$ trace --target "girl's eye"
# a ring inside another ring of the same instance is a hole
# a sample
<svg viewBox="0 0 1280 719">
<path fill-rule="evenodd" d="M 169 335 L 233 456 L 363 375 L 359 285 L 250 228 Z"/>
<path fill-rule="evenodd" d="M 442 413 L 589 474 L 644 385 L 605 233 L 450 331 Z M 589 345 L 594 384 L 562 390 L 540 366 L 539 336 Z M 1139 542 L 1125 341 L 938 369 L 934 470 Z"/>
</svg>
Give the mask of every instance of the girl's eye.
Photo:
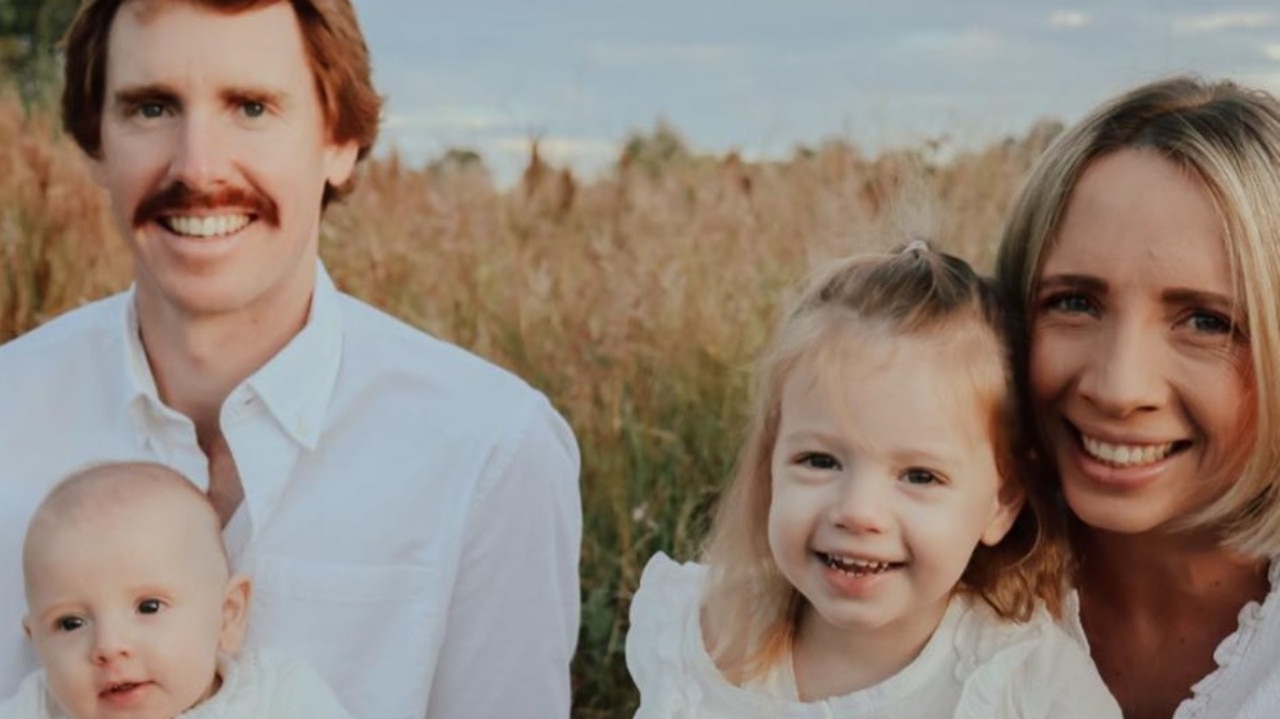
<svg viewBox="0 0 1280 719">
<path fill-rule="evenodd" d="M 83 627 L 85 622 L 82 618 L 74 616 L 65 616 L 57 619 L 54 623 L 55 628 L 59 631 L 66 632 L 71 632 Z"/>
<path fill-rule="evenodd" d="M 903 473 L 902 479 L 910 484 L 917 485 L 925 485 L 941 483 L 941 480 L 937 474 L 927 469 L 921 468 L 910 468 Z"/>
<path fill-rule="evenodd" d="M 824 470 L 836 470 L 840 469 L 840 462 L 830 454 L 818 452 L 811 452 L 800 456 L 798 460 L 798 464 L 815 469 Z"/>
<path fill-rule="evenodd" d="M 138 603 L 138 612 L 142 614 L 156 614 L 161 610 L 162 606 L 161 601 L 154 599 L 145 599 Z"/>
</svg>

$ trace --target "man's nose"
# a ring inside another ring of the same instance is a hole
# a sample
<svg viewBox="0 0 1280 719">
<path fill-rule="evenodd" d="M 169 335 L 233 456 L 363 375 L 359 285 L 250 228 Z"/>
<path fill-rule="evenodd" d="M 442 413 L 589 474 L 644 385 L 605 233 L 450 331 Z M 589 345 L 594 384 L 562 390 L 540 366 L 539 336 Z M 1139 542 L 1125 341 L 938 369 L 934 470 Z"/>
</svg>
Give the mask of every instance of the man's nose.
<svg viewBox="0 0 1280 719">
<path fill-rule="evenodd" d="M 175 137 L 169 172 L 169 182 L 180 182 L 190 188 L 198 190 L 214 187 L 226 180 L 231 166 L 229 128 L 225 127 L 225 121 L 210 112 L 193 111 L 181 116 Z"/>
</svg>

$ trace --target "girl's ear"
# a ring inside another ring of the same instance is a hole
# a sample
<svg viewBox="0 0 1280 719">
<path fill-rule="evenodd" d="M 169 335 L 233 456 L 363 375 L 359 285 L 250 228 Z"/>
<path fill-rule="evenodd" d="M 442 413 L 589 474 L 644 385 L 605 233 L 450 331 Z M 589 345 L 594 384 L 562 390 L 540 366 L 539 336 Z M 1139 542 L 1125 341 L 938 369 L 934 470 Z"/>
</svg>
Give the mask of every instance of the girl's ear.
<svg viewBox="0 0 1280 719">
<path fill-rule="evenodd" d="M 222 623 L 219 639 L 219 650 L 225 653 L 234 653 L 238 651 L 244 639 L 247 630 L 248 608 L 251 595 L 251 583 L 247 575 L 237 574 L 229 578 L 224 598 L 222 612 Z"/>
<path fill-rule="evenodd" d="M 988 524 L 980 538 L 982 545 L 993 546 L 999 543 L 1011 529 L 1023 506 L 1026 498 L 1023 489 L 1014 482 L 1003 482 L 1003 486 L 993 499 L 992 509 Z"/>
</svg>

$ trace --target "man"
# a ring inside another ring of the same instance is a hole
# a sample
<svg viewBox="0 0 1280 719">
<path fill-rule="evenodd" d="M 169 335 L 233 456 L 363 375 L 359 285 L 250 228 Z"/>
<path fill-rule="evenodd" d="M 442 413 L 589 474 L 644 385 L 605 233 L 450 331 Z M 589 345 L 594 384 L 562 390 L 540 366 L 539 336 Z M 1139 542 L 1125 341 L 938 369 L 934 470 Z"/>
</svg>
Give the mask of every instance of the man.
<svg viewBox="0 0 1280 719">
<path fill-rule="evenodd" d="M 0 695 L 11 693 L 36 660 L 21 631 L 20 541 L 32 511 L 50 486 L 87 463 L 108 460 L 157 460 L 191 477 L 215 504 L 234 565 L 254 579 L 248 644 L 295 653 L 315 664 L 360 719 L 568 716 L 570 692 L 568 670 L 578 627 L 577 561 L 581 532 L 577 449 L 569 428 L 543 397 L 516 378 L 460 350 L 410 328 L 336 291 L 316 258 L 321 207 L 348 189 L 354 166 L 374 142 L 379 101 L 370 85 L 368 55 L 349 0 L 86 0 L 68 35 L 63 124 L 86 152 L 134 258 L 135 284 L 129 291 L 70 313 L 0 348 Z"/>
</svg>

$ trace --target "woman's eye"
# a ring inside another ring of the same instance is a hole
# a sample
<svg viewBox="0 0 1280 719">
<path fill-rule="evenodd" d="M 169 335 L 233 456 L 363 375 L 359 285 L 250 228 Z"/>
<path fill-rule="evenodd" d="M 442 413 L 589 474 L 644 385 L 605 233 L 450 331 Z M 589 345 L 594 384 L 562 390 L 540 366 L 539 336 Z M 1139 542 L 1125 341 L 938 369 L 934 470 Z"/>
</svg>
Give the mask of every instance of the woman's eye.
<svg viewBox="0 0 1280 719">
<path fill-rule="evenodd" d="M 1219 314 L 1208 312 L 1195 312 L 1188 320 L 1189 325 L 1197 332 L 1208 334 L 1231 334 L 1235 328 L 1234 324 Z"/>
<path fill-rule="evenodd" d="M 252 118 L 256 118 L 265 114 L 266 109 L 264 103 L 253 101 L 247 101 L 242 104 L 241 110 L 246 117 Z"/>
<path fill-rule="evenodd" d="M 1075 293 L 1051 296 L 1045 303 L 1045 308 L 1068 313 L 1088 313 L 1093 311 L 1093 306 L 1089 299 L 1084 295 Z"/>
<path fill-rule="evenodd" d="M 824 470 L 836 470 L 840 469 L 840 462 L 830 454 L 817 452 L 801 455 L 798 460 L 798 464 L 810 468 Z"/>
<path fill-rule="evenodd" d="M 917 485 L 927 485 L 941 482 L 939 476 L 935 473 L 929 470 L 921 468 L 912 468 L 907 470 L 903 474 L 903 480 L 910 484 Z"/>
<path fill-rule="evenodd" d="M 142 614 L 156 614 L 161 610 L 162 606 L 161 601 L 154 599 L 146 599 L 138 603 L 138 612 Z"/>
<path fill-rule="evenodd" d="M 137 114 L 144 118 L 153 119 L 158 118 L 164 115 L 165 109 L 164 105 L 158 102 L 145 102 L 137 106 Z"/>
<path fill-rule="evenodd" d="M 59 617 L 54 623 L 55 628 L 59 631 L 66 632 L 71 632 L 83 627 L 85 623 L 82 618 L 74 616 Z"/>
</svg>

